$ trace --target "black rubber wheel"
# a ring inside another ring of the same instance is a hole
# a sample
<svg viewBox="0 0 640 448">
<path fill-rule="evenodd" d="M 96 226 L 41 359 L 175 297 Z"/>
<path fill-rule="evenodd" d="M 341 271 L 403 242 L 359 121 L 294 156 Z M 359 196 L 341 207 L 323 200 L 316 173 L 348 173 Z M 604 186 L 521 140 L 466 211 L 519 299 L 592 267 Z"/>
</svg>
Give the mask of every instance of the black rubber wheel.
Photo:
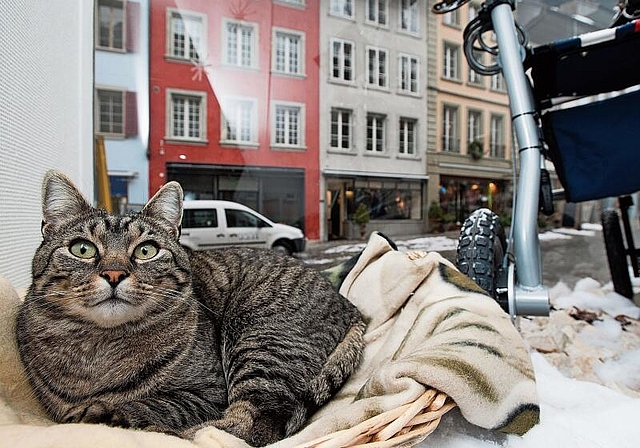
<svg viewBox="0 0 640 448">
<path fill-rule="evenodd" d="M 618 213 L 614 210 L 606 210 L 602 212 L 601 218 L 603 229 L 604 240 L 610 272 L 615 291 L 620 294 L 628 298 L 633 298 L 633 293 L 627 261 L 627 256 L 622 234 Z"/>
<path fill-rule="evenodd" d="M 493 298 L 498 300 L 498 294 L 496 293 L 497 277 L 506 249 L 506 238 L 504 229 L 501 224 L 498 216 L 489 209 L 484 208 L 474 211 L 465 221 L 460 233 L 456 258 L 456 265 L 460 271 L 470 278 Z M 499 302 L 503 308 L 509 304 Z"/>
</svg>

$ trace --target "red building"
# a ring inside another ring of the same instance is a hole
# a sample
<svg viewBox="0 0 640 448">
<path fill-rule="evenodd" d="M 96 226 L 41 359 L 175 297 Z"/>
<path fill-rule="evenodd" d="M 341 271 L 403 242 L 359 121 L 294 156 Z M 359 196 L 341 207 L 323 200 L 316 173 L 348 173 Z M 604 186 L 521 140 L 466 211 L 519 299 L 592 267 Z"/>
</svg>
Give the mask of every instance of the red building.
<svg viewBox="0 0 640 448">
<path fill-rule="evenodd" d="M 168 180 L 181 182 L 187 199 L 226 199 L 244 203 L 276 221 L 302 227 L 309 239 L 319 239 L 319 157 L 318 120 L 319 98 L 318 75 L 319 33 L 317 0 L 153 0 L 151 4 L 149 186 L 151 195 Z"/>
</svg>

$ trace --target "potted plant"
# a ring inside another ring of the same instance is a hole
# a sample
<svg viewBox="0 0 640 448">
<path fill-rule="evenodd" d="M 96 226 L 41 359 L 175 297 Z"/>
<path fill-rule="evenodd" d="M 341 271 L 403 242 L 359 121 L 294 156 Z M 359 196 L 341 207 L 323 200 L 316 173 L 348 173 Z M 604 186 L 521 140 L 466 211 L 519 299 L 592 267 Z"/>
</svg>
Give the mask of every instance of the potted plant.
<svg viewBox="0 0 640 448">
<path fill-rule="evenodd" d="M 358 225 L 361 239 L 363 239 L 366 233 L 366 227 L 370 219 L 370 212 L 368 207 L 364 203 L 360 203 L 356 209 L 354 216 L 354 222 Z"/>
<path fill-rule="evenodd" d="M 432 201 L 428 210 L 429 228 L 429 232 L 443 232 L 443 224 L 444 212 L 438 201 Z"/>
<path fill-rule="evenodd" d="M 484 150 L 482 142 L 476 139 L 472 140 L 474 141 L 469 142 L 468 149 L 468 153 L 474 160 L 478 160 L 482 158 L 484 154 Z"/>
</svg>

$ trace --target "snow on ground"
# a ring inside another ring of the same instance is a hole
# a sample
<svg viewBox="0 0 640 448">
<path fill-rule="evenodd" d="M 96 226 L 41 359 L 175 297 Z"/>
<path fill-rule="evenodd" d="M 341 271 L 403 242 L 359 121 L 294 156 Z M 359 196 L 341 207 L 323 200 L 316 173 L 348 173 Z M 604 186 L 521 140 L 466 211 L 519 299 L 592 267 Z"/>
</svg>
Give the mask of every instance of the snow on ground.
<svg viewBox="0 0 640 448">
<path fill-rule="evenodd" d="M 610 284 L 602 285 L 589 277 L 578 281 L 573 290 L 561 282 L 551 289 L 551 298 L 554 309 L 549 317 L 519 318 L 519 329 L 530 349 L 537 380 L 542 422 L 522 437 L 498 435 L 475 427 L 465 422 L 457 412 L 443 418 L 437 430 L 418 446 L 422 448 L 432 447 L 445 448 L 481 448 L 490 447 L 531 448 L 626 448 L 637 447 L 640 440 L 640 333 L 640 309 L 627 299 L 613 292 Z"/>
<path fill-rule="evenodd" d="M 479 448 L 494 447 L 525 448 L 633 448 L 640 442 L 640 309 L 629 300 L 613 292 L 612 283 L 602 284 L 591 278 L 582 278 L 572 289 L 563 283 L 559 283 L 549 290 L 553 308 L 549 317 L 519 318 L 516 324 L 530 350 L 537 380 L 542 422 L 522 437 L 504 435 L 476 427 L 466 422 L 456 409 L 445 416 L 434 433 L 418 446 L 422 448 Z M 429 251 L 455 250 L 457 241 L 442 235 L 396 241 L 400 251 L 424 250 Z M 584 224 L 581 229 L 556 229 L 540 234 L 540 240 L 567 239 L 577 236 L 595 236 L 603 228 L 598 224 Z M 364 248 L 364 243 L 339 246 L 325 250 L 324 254 L 351 256 Z M 640 293 L 640 280 L 631 275 L 635 293 Z"/>
</svg>

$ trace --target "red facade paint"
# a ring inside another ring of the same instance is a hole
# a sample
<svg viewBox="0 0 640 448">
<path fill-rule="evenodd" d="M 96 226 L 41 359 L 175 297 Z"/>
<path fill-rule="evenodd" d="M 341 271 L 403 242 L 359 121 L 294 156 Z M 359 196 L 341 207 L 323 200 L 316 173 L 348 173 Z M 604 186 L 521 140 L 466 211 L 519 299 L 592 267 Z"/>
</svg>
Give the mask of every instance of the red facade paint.
<svg viewBox="0 0 640 448">
<path fill-rule="evenodd" d="M 318 64 L 319 46 L 319 0 L 307 0 L 304 7 L 292 7 L 270 0 L 188 0 L 184 1 L 154 0 L 150 4 L 150 79 L 150 108 L 149 179 L 150 197 L 165 183 L 167 163 L 179 163 L 291 168 L 304 169 L 304 195 L 305 233 L 309 239 L 319 239 L 319 181 L 319 78 Z M 166 93 L 168 88 L 207 92 L 207 144 L 171 142 L 165 140 L 167 115 Z M 207 16 L 207 53 L 203 55 L 204 72 L 188 62 L 177 62 L 166 58 L 167 8 L 197 12 Z M 227 95 L 257 98 L 258 126 L 258 148 L 244 148 L 221 145 L 221 113 L 218 98 Z M 224 18 L 257 23 L 259 70 L 231 68 L 222 63 Z M 271 104 L 273 100 L 305 103 L 305 151 L 271 149 Z M 301 78 L 271 73 L 273 26 L 304 32 L 305 76 Z"/>
</svg>

